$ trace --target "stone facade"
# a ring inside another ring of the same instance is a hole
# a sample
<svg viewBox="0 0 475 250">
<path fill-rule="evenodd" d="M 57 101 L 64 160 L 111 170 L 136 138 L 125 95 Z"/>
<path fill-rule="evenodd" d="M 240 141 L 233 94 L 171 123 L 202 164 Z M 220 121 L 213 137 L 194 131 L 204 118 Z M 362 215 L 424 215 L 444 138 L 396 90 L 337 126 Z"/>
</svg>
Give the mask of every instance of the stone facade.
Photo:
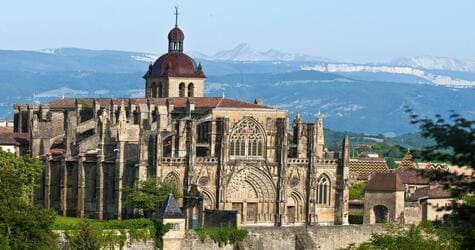
<svg viewBox="0 0 475 250">
<path fill-rule="evenodd" d="M 250 103 L 219 97 L 203 97 L 205 77 L 201 67 L 182 52 L 184 35 L 175 27 L 169 34 L 170 51 L 151 65 L 146 75 L 146 98 L 117 99 L 113 98 L 62 99 L 43 105 L 15 105 L 15 131 L 29 133 L 31 155 L 44 159 L 45 170 L 34 196 L 35 202 L 43 207 L 56 209 L 63 215 L 104 219 L 115 218 L 126 218 L 134 216 L 135 211 L 126 205 L 127 193 L 123 190 L 148 179 L 155 179 L 172 184 L 186 197 L 193 195 L 203 200 L 198 205 L 189 203 L 186 198 L 179 201 L 187 217 L 187 228 L 201 220 L 203 209 L 236 210 L 242 224 L 281 225 L 316 224 L 347 224 L 348 210 L 349 148 L 348 137 L 344 141 L 341 157 L 329 158 L 324 154 L 323 118 L 318 114 L 313 124 L 303 122 L 298 115 L 290 126 L 287 111 L 268 107 L 257 103 Z M 193 188 L 199 192 L 190 193 Z"/>
</svg>

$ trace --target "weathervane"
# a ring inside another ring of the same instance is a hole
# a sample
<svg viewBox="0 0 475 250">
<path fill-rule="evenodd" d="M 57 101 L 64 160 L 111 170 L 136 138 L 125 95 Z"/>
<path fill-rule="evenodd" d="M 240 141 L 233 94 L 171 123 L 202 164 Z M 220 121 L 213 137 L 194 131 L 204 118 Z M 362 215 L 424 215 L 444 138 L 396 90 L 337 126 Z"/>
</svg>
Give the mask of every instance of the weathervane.
<svg viewBox="0 0 475 250">
<path fill-rule="evenodd" d="M 179 6 L 177 5 L 175 5 L 175 11 L 174 15 L 176 16 L 176 20 L 175 27 L 178 27 L 178 17 L 179 13 L 178 10 Z"/>
</svg>

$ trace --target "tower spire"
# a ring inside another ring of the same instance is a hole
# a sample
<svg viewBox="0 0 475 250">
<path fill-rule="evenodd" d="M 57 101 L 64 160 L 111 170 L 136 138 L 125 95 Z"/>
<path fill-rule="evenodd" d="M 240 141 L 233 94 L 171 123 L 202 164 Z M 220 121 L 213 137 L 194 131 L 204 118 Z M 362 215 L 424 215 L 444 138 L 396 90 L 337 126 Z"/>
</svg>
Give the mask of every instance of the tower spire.
<svg viewBox="0 0 475 250">
<path fill-rule="evenodd" d="M 175 27 L 178 27 L 178 14 L 179 16 L 178 7 L 179 9 L 178 5 L 175 5 L 175 11 L 174 15 L 176 16 L 175 20 L 176 18 L 175 22 L 176 20 L 175 24 Z"/>
</svg>

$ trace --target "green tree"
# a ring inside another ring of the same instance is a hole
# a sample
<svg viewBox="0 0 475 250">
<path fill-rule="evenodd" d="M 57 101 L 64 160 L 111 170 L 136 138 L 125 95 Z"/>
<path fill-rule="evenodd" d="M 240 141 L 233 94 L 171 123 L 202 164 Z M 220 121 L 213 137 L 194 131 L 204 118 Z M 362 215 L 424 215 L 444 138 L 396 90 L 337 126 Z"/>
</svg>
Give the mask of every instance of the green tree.
<svg viewBox="0 0 475 250">
<path fill-rule="evenodd" d="M 27 157 L 16 157 L 12 154 L 0 150 L 0 247 L 8 249 L 52 249 L 56 248 L 56 235 L 52 232 L 50 228 L 55 219 L 56 213 L 51 210 L 45 210 L 34 206 L 31 201 L 31 198 L 35 184 L 41 173 L 43 167 L 41 162 L 33 158 Z"/>
<path fill-rule="evenodd" d="M 448 121 L 436 114 L 435 120 L 420 117 L 414 114 L 411 115 L 411 122 L 418 125 L 422 132 L 423 137 L 433 140 L 435 144 L 424 149 L 420 154 L 422 158 L 431 161 L 435 161 L 448 162 L 452 164 L 461 167 L 475 168 L 475 120 L 468 120 L 453 113 Z M 475 197 L 473 196 L 475 189 L 474 175 L 468 177 L 461 174 L 456 174 L 448 172 L 435 172 L 428 176 L 432 179 L 442 183 L 446 183 L 446 188 L 450 189 L 452 196 L 456 199 L 463 200 L 463 203 L 453 203 L 445 209 L 453 210 L 451 215 L 446 218 L 446 222 L 450 228 L 458 234 L 462 236 L 462 248 L 472 248 L 475 244 Z"/>
<path fill-rule="evenodd" d="M 72 231 L 67 232 L 65 236 L 68 241 L 68 248 L 72 250 L 98 250 L 102 248 L 105 244 L 103 238 L 102 231 L 94 227 L 91 223 L 84 219 L 78 226 L 78 230 Z"/>
<path fill-rule="evenodd" d="M 127 198 L 127 204 L 133 207 L 142 211 L 144 216 L 150 218 L 154 212 L 158 211 L 160 206 L 167 197 L 169 193 L 173 194 L 175 198 L 181 197 L 180 193 L 174 187 L 167 183 L 160 182 L 152 180 L 148 180 L 141 182 L 138 186 L 131 188 L 126 189 L 128 193 Z"/>
<path fill-rule="evenodd" d="M 349 198 L 350 200 L 357 199 L 363 199 L 364 197 L 364 191 L 365 183 L 361 182 L 356 182 L 358 183 L 355 183 L 349 187 Z"/>
<path fill-rule="evenodd" d="M 423 250 L 427 249 L 442 250 L 447 250 L 456 249 L 461 246 L 457 241 L 457 237 L 445 230 L 435 228 L 431 223 L 424 222 L 417 226 L 413 225 L 408 229 L 391 224 L 386 225 L 385 232 L 373 234 L 368 242 L 363 243 L 358 246 L 351 245 L 346 249 L 357 250 L 395 249 L 400 250 L 411 250 L 418 249 Z"/>
</svg>

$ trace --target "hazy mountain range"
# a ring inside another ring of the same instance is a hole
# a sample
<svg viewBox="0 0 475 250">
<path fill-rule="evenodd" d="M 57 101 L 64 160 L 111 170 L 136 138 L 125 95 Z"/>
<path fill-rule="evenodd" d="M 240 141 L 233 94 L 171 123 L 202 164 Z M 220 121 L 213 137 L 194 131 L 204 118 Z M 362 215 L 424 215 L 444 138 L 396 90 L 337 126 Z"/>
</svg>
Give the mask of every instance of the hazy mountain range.
<svg viewBox="0 0 475 250">
<path fill-rule="evenodd" d="M 202 64 L 207 75 L 206 94 L 210 96 L 225 96 L 250 101 L 261 97 L 267 105 L 288 109 L 292 116 L 299 110 L 305 119 L 311 121 L 319 110 L 324 114 L 326 127 L 333 129 L 359 132 L 397 134 L 417 130 L 408 123 L 408 116 L 404 111 L 404 106 L 408 105 L 421 115 L 447 114 L 450 109 L 470 118 L 475 118 L 475 62 L 447 58 L 427 57 L 404 58 L 385 63 L 361 64 L 342 62 L 300 54 L 285 53 L 276 50 L 258 51 L 246 44 L 241 44 L 234 48 L 211 55 L 194 52 L 188 53 Z M 68 48 L 36 51 L 0 51 L 0 119 L 11 119 L 11 104 L 19 103 L 46 102 L 53 99 L 67 97 L 143 97 L 144 81 L 142 77 L 149 63 L 156 59 L 157 55 L 149 53 L 118 51 L 102 51 Z"/>
</svg>

